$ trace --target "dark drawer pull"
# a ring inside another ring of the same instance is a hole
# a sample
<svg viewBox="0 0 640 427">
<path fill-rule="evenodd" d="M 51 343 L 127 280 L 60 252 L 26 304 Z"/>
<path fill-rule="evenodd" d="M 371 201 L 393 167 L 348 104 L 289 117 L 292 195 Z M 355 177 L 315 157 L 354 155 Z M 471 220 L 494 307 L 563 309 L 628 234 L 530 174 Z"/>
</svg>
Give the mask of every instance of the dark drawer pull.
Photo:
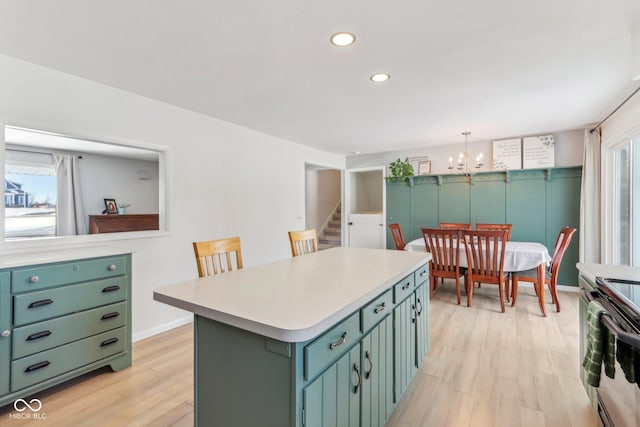
<svg viewBox="0 0 640 427">
<path fill-rule="evenodd" d="M 52 332 L 48 330 L 44 331 L 42 331 L 28 336 L 26 339 L 26 341 L 31 341 L 46 337 L 52 334 Z"/>
<path fill-rule="evenodd" d="M 32 372 L 46 367 L 50 365 L 50 362 L 48 361 L 43 361 L 29 366 L 23 371 L 26 373 Z"/>
<path fill-rule="evenodd" d="M 36 301 L 28 305 L 28 308 L 35 308 L 51 304 L 53 303 L 53 300 L 49 299 L 46 299 L 42 300 Z"/>
<path fill-rule="evenodd" d="M 411 283 L 409 282 L 406 283 L 406 284 L 402 286 L 402 290 L 406 290 L 410 288 L 411 287 Z"/>
<path fill-rule="evenodd" d="M 100 318 L 103 320 L 105 320 L 115 318 L 119 316 L 119 312 L 113 312 L 105 314 Z"/>
<path fill-rule="evenodd" d="M 121 288 L 120 287 L 119 285 L 115 285 L 113 286 L 109 286 L 102 289 L 102 293 L 107 293 L 117 291 Z"/>
<path fill-rule="evenodd" d="M 119 339 L 114 337 L 109 339 L 108 339 L 104 341 L 99 345 L 102 347 L 104 347 L 115 343 L 119 341 Z"/>
</svg>

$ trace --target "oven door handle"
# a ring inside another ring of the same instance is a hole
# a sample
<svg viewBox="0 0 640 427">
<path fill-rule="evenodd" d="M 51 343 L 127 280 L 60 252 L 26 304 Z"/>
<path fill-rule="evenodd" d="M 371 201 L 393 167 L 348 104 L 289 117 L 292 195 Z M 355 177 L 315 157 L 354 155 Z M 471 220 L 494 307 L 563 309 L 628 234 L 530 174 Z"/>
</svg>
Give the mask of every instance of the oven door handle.
<svg viewBox="0 0 640 427">
<path fill-rule="evenodd" d="M 601 324 L 603 325 L 621 341 L 633 347 L 638 350 L 640 350 L 640 335 L 635 334 L 624 331 L 617 323 L 610 314 L 603 314 L 600 318 Z M 589 291 L 585 290 L 584 293 L 586 298 L 590 302 L 596 299 L 597 291 Z"/>
</svg>

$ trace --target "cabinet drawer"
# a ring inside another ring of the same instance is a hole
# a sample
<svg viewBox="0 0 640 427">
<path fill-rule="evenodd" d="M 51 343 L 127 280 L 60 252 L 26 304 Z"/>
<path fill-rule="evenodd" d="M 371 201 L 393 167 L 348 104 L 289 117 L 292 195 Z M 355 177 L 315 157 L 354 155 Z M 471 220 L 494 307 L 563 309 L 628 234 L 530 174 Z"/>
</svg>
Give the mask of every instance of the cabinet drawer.
<svg viewBox="0 0 640 427">
<path fill-rule="evenodd" d="M 362 309 L 362 319 L 363 327 L 362 329 L 365 333 L 385 317 L 392 312 L 393 307 L 392 298 L 392 291 L 390 290 L 381 295 Z"/>
<path fill-rule="evenodd" d="M 394 303 L 398 303 L 403 300 L 413 292 L 415 282 L 414 275 L 413 273 L 408 276 L 404 278 L 400 281 L 394 286 Z"/>
<path fill-rule="evenodd" d="M 125 276 L 61 287 L 14 296 L 14 325 L 18 326 L 48 319 L 125 300 L 127 295 L 127 280 Z"/>
<path fill-rule="evenodd" d="M 11 364 L 11 390 L 16 391 L 104 358 L 125 351 L 125 331 L 123 327 L 114 330 L 91 337 L 14 361 Z"/>
<path fill-rule="evenodd" d="M 360 329 L 360 320 L 359 311 L 352 315 L 335 326 L 304 348 L 305 374 L 306 379 L 311 378 L 320 372 L 331 363 L 336 360 L 345 352 L 351 348 L 361 338 Z"/>
<path fill-rule="evenodd" d="M 14 360 L 103 332 L 124 326 L 127 321 L 127 302 L 118 303 L 42 322 L 14 329 L 12 336 L 12 359 Z"/>
<path fill-rule="evenodd" d="M 126 273 L 126 256 L 116 256 L 96 259 L 70 262 L 65 263 L 15 269 L 12 273 L 12 292 L 15 293 L 44 289 L 55 286 L 123 275 Z"/>
<path fill-rule="evenodd" d="M 429 278 L 430 270 L 429 272 L 430 264 L 428 263 L 418 268 L 414 273 L 414 278 L 415 286 L 417 287 L 422 283 L 428 280 Z"/>
</svg>

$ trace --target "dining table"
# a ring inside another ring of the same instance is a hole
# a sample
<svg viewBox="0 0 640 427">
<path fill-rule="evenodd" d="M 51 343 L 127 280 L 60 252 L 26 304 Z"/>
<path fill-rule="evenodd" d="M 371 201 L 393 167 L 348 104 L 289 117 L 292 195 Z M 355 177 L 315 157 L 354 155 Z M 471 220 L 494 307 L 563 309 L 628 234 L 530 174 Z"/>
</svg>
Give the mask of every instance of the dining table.
<svg viewBox="0 0 640 427">
<path fill-rule="evenodd" d="M 507 241 L 505 247 L 504 272 L 517 272 L 536 269 L 537 273 L 537 281 L 536 286 L 539 304 L 542 315 L 546 316 L 544 297 L 544 281 L 546 272 L 546 268 L 552 259 L 546 246 L 537 242 L 529 242 Z M 405 251 L 426 251 L 426 244 L 424 238 L 418 238 L 407 243 L 405 246 Z M 459 247 L 459 262 L 461 267 L 467 267 L 467 260 L 464 245 L 461 243 Z"/>
</svg>

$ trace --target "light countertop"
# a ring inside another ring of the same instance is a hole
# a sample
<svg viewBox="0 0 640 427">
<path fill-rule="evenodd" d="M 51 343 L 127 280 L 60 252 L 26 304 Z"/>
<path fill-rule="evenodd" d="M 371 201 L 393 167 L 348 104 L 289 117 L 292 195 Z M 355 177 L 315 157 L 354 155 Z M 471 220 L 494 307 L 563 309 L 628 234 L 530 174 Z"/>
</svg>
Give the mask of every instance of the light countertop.
<svg viewBox="0 0 640 427">
<path fill-rule="evenodd" d="M 154 299 L 205 317 L 285 342 L 302 342 L 314 338 L 331 326 L 359 308 L 432 258 L 428 253 L 409 252 L 379 249 L 334 248 L 306 255 L 162 287 L 154 291 Z"/>
<path fill-rule="evenodd" d="M 596 277 L 613 278 L 627 280 L 640 280 L 640 267 L 635 267 L 623 265 L 597 264 L 589 263 L 577 263 L 576 267 L 584 276 L 594 283 Z"/>
</svg>

